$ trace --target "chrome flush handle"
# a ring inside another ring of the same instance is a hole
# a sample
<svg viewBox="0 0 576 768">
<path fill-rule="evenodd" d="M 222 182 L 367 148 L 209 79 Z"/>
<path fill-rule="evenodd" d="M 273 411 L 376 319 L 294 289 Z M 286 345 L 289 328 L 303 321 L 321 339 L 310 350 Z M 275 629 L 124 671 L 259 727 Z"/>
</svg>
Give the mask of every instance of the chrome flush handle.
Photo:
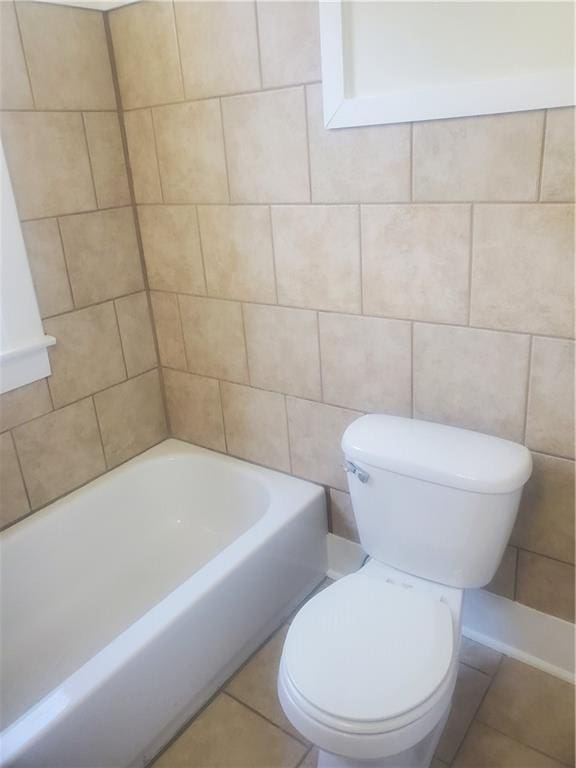
<svg viewBox="0 0 576 768">
<path fill-rule="evenodd" d="M 349 460 L 345 460 L 345 462 L 343 466 L 346 472 L 349 472 L 357 476 L 361 483 L 366 483 L 369 479 L 369 474 L 365 471 Z"/>
</svg>

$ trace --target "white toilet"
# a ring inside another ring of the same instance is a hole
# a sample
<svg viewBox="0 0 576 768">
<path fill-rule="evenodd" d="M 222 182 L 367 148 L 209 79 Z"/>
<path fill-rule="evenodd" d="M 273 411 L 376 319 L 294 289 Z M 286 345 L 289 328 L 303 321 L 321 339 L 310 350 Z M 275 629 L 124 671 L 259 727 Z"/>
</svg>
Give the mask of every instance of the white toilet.
<svg viewBox="0 0 576 768">
<path fill-rule="evenodd" d="M 533 467 L 528 449 L 508 441 L 462 429 L 396 417 L 369 414 L 350 424 L 342 439 L 352 503 L 363 548 L 370 558 L 358 572 L 343 578 L 308 601 L 293 620 L 284 644 L 278 679 L 279 697 L 286 715 L 303 736 L 319 748 L 319 766 L 339 768 L 428 768 L 450 709 L 458 665 L 463 590 L 487 585 L 498 567 L 514 523 L 522 491 Z"/>
</svg>

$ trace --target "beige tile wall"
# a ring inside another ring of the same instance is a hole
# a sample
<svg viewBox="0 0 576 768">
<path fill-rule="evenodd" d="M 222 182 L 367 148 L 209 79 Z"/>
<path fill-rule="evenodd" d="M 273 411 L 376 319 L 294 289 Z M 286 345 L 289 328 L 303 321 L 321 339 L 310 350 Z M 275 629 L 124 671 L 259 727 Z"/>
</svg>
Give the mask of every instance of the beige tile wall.
<svg viewBox="0 0 576 768">
<path fill-rule="evenodd" d="M 356 537 L 338 445 L 343 429 L 362 412 L 379 411 L 456 424 L 524 442 L 534 451 L 535 469 L 512 539 L 493 589 L 540 609 L 572 620 L 573 547 L 573 210 L 573 110 L 565 109 L 357 129 L 325 130 L 322 119 L 317 5 L 313 2 L 145 3 L 110 12 L 132 168 L 173 435 L 320 482 L 330 489 L 332 528 L 341 535 Z"/>
<path fill-rule="evenodd" d="M 339 440 L 347 424 L 363 412 L 380 411 L 456 424 L 524 442 L 534 453 L 535 468 L 511 542 L 492 589 L 536 608 L 573 620 L 574 537 L 573 344 L 573 110 L 564 109 L 421 123 L 326 131 L 322 119 L 317 5 L 313 2 L 243 2 L 231 3 L 145 2 L 108 13 L 122 109 L 118 118 L 102 14 L 37 4 L 2 3 L 2 65 L 14 74 L 2 82 L 3 134 L 43 316 L 60 338 L 51 379 L 4 395 L 1 405 L 2 453 L 10 520 L 123 461 L 165 435 L 156 365 L 156 333 L 172 435 L 323 483 L 330 490 L 332 530 L 351 539 L 357 536 L 340 461 Z M 46 435 L 62 444 L 62 462 L 71 461 L 68 473 L 49 452 Z M 78 24 L 87 44 L 67 39 L 70 25 Z M 123 161 L 122 127 L 126 134 L 130 175 Z M 142 240 L 147 276 L 138 264 Z M 149 286 L 154 322 L 152 331 L 146 290 Z M 131 189 L 138 208 L 135 222 L 131 211 Z"/>
<path fill-rule="evenodd" d="M 104 17 L 98 12 L 41 3 L 1 2 L 1 129 L 44 326 L 58 340 L 51 353 L 52 376 L 0 396 L 0 477 L 1 525 L 9 524 L 119 464 L 164 438 L 167 430 L 154 335 L 139 244 L 138 228 L 130 189 Z"/>
</svg>

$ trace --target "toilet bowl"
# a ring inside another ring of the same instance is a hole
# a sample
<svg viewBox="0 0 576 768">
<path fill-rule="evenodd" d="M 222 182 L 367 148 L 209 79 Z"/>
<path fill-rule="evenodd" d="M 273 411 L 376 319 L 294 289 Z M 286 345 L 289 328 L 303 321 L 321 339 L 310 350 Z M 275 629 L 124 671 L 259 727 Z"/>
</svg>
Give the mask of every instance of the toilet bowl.
<svg viewBox="0 0 576 768">
<path fill-rule="evenodd" d="M 296 615 L 286 636 L 278 674 L 278 695 L 285 713 L 296 729 L 319 749 L 319 768 L 429 768 L 449 712 L 458 668 L 463 590 L 487 585 L 497 569 L 515 521 L 522 490 L 532 471 L 531 453 L 522 445 L 472 431 L 398 417 L 372 415 L 359 418 L 348 427 L 342 439 L 350 495 L 361 543 L 370 560 L 356 573 L 343 578 L 313 597 Z"/>
<path fill-rule="evenodd" d="M 278 677 L 278 694 L 285 713 L 299 732 L 320 749 L 319 766 L 350 768 L 357 765 L 425 767 L 429 764 L 449 710 L 457 673 L 462 591 L 411 576 L 371 559 L 359 572 L 340 580 L 311 599 L 293 620 L 285 641 Z"/>
</svg>

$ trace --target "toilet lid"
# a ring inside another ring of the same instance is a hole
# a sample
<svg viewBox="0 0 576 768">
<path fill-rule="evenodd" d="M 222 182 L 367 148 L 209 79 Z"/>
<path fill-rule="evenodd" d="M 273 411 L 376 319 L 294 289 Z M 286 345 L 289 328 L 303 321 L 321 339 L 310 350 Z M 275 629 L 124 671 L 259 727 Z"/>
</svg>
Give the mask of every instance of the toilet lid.
<svg viewBox="0 0 576 768">
<path fill-rule="evenodd" d="M 453 630 L 451 613 L 447 605 L 426 592 L 358 574 L 340 580 L 317 595 L 302 608 L 291 624 L 284 647 L 283 660 L 285 670 L 299 693 L 315 707 L 334 717 L 350 721 L 385 721 L 411 711 L 423 703 L 440 687 L 450 668 L 453 654 Z"/>
</svg>

